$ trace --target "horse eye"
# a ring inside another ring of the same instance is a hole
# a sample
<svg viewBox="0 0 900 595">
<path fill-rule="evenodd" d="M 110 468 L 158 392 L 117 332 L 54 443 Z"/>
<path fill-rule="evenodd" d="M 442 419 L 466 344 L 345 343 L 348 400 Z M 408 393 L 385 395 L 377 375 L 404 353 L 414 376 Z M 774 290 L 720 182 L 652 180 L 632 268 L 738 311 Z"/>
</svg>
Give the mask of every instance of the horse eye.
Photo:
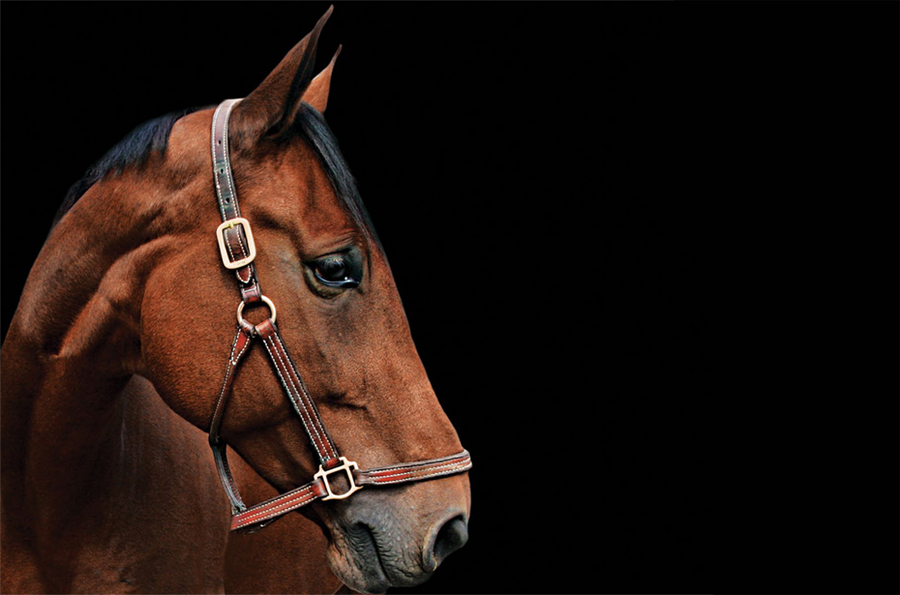
<svg viewBox="0 0 900 595">
<path fill-rule="evenodd" d="M 358 286 L 360 282 L 359 275 L 354 269 L 353 265 L 345 255 L 341 254 L 336 254 L 325 257 L 318 260 L 313 263 L 313 272 L 317 280 L 326 286 L 338 288 L 349 288 Z"/>
</svg>

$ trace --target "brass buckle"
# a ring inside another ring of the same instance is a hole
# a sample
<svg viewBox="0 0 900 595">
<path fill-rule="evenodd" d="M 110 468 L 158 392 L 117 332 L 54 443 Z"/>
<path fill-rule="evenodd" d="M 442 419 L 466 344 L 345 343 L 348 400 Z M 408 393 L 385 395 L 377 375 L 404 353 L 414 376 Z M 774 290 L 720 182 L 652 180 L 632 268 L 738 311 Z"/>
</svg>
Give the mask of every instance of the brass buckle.
<svg viewBox="0 0 900 595">
<path fill-rule="evenodd" d="M 314 475 L 314 479 L 322 479 L 328 495 L 322 498 L 322 500 L 341 499 L 345 499 L 363 487 L 356 485 L 351 471 L 359 469 L 357 463 L 349 460 L 342 456 L 338 459 L 343 462 L 341 465 L 326 471 L 321 464 L 318 472 Z M 339 494 L 333 493 L 327 476 L 340 471 L 345 471 L 351 487 L 345 493 Z"/>
<path fill-rule="evenodd" d="M 225 267 L 229 269 L 239 269 L 253 262 L 256 256 L 256 248 L 251 228 L 248 219 L 238 217 L 226 221 L 219 225 L 216 231 L 222 261 Z M 247 257 L 233 261 L 231 261 L 224 234 L 226 229 L 234 228 L 238 224 L 242 225 L 247 242 L 247 249 L 249 253 Z"/>
</svg>

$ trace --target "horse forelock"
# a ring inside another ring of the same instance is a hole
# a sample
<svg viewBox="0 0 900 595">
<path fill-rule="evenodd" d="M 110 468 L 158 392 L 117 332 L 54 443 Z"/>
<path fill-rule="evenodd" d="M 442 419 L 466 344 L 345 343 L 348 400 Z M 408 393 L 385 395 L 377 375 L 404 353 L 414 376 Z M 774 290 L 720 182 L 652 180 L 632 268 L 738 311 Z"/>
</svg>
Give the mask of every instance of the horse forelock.
<svg viewBox="0 0 900 595">
<path fill-rule="evenodd" d="M 294 130 L 312 147 L 335 191 L 355 221 L 360 227 L 369 231 L 375 241 L 378 241 L 368 213 L 363 203 L 354 178 L 339 148 L 337 140 L 321 113 L 309 104 L 302 103 L 293 124 Z"/>
</svg>

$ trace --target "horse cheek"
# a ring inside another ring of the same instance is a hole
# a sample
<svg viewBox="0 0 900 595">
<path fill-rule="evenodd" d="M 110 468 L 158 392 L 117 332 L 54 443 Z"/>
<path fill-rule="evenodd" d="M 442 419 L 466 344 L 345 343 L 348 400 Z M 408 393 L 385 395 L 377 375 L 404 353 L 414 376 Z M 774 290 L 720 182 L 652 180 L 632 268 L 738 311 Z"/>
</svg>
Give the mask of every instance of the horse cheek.
<svg viewBox="0 0 900 595">
<path fill-rule="evenodd" d="M 189 422 L 204 431 L 208 429 L 212 406 L 215 402 L 233 336 L 230 331 L 212 333 L 210 329 L 232 329 L 235 324 L 220 299 L 224 293 L 208 286 L 202 278 L 183 276 L 181 272 L 190 270 L 190 255 L 185 255 L 183 263 L 180 258 L 154 273 L 149 280 L 142 306 L 142 352 L 146 375 L 168 406 Z M 211 354 L 222 354 L 219 359 Z"/>
</svg>

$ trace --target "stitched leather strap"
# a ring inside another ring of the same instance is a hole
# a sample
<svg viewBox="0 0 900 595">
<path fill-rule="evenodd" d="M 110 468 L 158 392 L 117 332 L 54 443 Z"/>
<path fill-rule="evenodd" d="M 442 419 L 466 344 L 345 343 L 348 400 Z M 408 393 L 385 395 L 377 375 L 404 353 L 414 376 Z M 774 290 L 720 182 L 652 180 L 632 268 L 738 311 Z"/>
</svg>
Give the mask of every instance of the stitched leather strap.
<svg viewBox="0 0 900 595">
<path fill-rule="evenodd" d="M 387 466 L 374 469 L 357 471 L 354 474 L 357 485 L 372 485 L 385 486 L 395 484 L 419 481 L 460 473 L 471 468 L 472 464 L 468 451 L 464 450 L 456 455 L 411 463 Z"/>
<path fill-rule="evenodd" d="M 241 328 L 239 328 L 235 337 L 227 364 L 222 387 L 217 400 L 209 430 L 209 443 L 213 451 L 215 462 L 226 494 L 232 507 L 232 515 L 247 508 L 241 498 L 228 463 L 226 445 L 219 437 L 219 431 L 228 400 L 231 394 L 235 375 L 239 364 L 246 353 L 251 343 L 252 337 Z"/>
<path fill-rule="evenodd" d="M 257 334 L 262 341 L 278 374 L 283 387 L 294 409 L 300 417 L 307 434 L 324 468 L 329 469 L 339 465 L 339 454 L 321 419 L 319 412 L 304 383 L 283 341 L 271 319 L 268 319 L 256 326 Z"/>
<path fill-rule="evenodd" d="M 214 112 L 212 125 L 211 146 L 215 186 L 219 209 L 224 223 L 241 217 L 229 155 L 228 126 L 232 109 L 242 100 L 230 99 L 221 103 Z M 249 242 L 244 227 L 239 225 L 224 229 L 225 242 L 231 261 L 238 261 L 249 257 Z M 235 270 L 236 275 L 241 284 L 242 299 L 246 303 L 251 303 L 259 300 L 261 295 L 254 265 L 251 263 Z"/>
<path fill-rule="evenodd" d="M 386 486 L 441 477 L 467 471 L 472 465 L 468 451 L 451 456 L 360 471 L 355 463 L 341 457 L 332 439 L 325 428 L 317 408 L 275 325 L 274 307 L 267 301 L 272 311 L 271 317 L 254 326 L 248 323 L 238 314 L 239 324 L 228 360 L 222 385 L 210 423 L 209 440 L 221 481 L 232 508 L 232 531 L 251 532 L 258 530 L 290 512 L 320 499 L 344 499 L 364 486 Z M 227 446 L 218 435 L 240 364 L 256 338 L 262 342 L 284 391 L 294 410 L 298 415 L 320 462 L 320 470 L 311 482 L 259 504 L 247 508 L 242 499 L 227 461 Z M 229 155 L 228 124 L 231 111 L 240 99 L 231 99 L 219 105 L 213 116 L 211 145 L 217 201 L 223 224 L 217 231 L 224 266 L 235 270 L 241 294 L 242 306 L 263 300 L 254 264 L 255 248 L 249 221 L 241 217 Z M 330 475 L 344 477 L 350 488 L 341 493 L 333 493 Z"/>
<path fill-rule="evenodd" d="M 386 486 L 441 477 L 468 471 L 472 465 L 470 455 L 466 450 L 456 455 L 413 463 L 396 465 L 367 470 L 358 470 L 353 473 L 356 485 Z M 327 492 L 322 480 L 316 480 L 233 515 L 231 529 L 240 532 L 254 532 L 284 515 L 309 504 L 325 496 Z"/>
</svg>

